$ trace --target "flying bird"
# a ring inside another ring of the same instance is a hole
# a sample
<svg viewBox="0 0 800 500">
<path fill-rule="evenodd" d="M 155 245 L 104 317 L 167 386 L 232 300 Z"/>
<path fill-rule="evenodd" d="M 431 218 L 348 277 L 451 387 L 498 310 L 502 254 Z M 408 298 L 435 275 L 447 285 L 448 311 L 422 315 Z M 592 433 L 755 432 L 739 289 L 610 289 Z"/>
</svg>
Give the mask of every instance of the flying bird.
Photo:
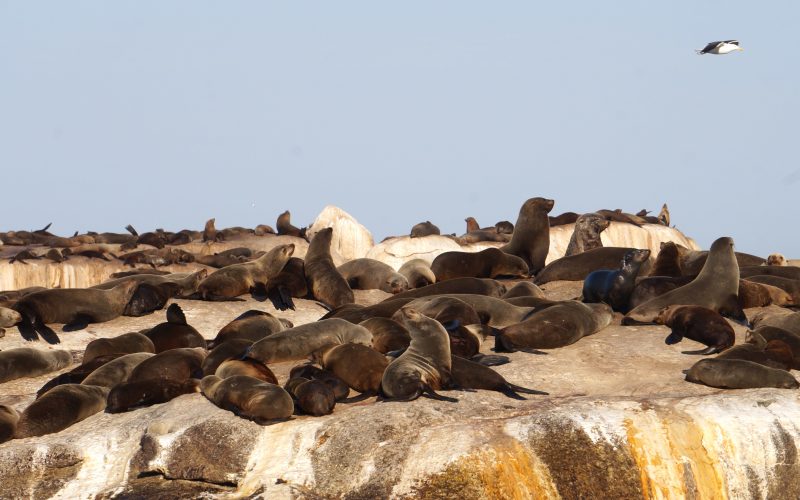
<svg viewBox="0 0 800 500">
<path fill-rule="evenodd" d="M 716 41 L 708 43 L 703 49 L 697 49 L 695 50 L 698 55 L 709 54 L 721 55 L 731 53 L 731 52 L 745 50 L 739 46 L 739 42 L 736 40 L 727 40 L 725 41 Z"/>
</svg>

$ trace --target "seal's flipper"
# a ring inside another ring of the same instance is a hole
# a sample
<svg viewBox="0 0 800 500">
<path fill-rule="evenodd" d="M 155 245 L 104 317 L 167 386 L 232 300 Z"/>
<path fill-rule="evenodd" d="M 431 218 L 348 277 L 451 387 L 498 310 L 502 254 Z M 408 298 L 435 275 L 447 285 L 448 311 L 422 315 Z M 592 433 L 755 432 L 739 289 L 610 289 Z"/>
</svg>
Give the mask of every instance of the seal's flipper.
<svg viewBox="0 0 800 500">
<path fill-rule="evenodd" d="M 62 331 L 67 332 L 77 331 L 85 329 L 93 321 L 93 317 L 83 314 L 79 314 L 70 322 L 66 324 L 62 327 Z"/>
<path fill-rule="evenodd" d="M 727 317 L 736 322 L 748 328 L 752 327 L 740 304 L 736 295 L 731 295 L 722 306 L 719 307 L 719 313 L 723 316 Z"/>
<path fill-rule="evenodd" d="M 709 355 L 717 353 L 721 350 L 716 346 L 711 346 L 705 349 L 690 351 L 682 351 L 683 354 L 692 355 Z"/>
<path fill-rule="evenodd" d="M 36 341 L 40 339 L 33 325 L 27 320 L 23 317 L 23 321 L 17 325 L 20 334 L 24 340 L 29 341 Z"/>
<path fill-rule="evenodd" d="M 673 331 L 670 335 L 667 336 L 665 340 L 665 344 L 670 345 L 672 345 L 678 343 L 682 340 L 683 336 Z"/>
<path fill-rule="evenodd" d="M 510 363 L 511 359 L 506 356 L 500 355 L 494 355 L 476 354 L 469 360 L 485 366 L 498 366 Z"/>
<path fill-rule="evenodd" d="M 495 335 L 495 344 L 493 350 L 496 352 L 514 352 L 517 350 L 508 345 L 501 331 L 497 331 Z"/>
<path fill-rule="evenodd" d="M 449 397 L 443 396 L 437 393 L 426 384 L 423 388 L 422 395 L 429 398 L 437 400 L 449 402 L 454 402 L 452 403 L 458 402 L 458 399 Z"/>
<path fill-rule="evenodd" d="M 511 386 L 507 384 L 499 388 L 499 393 L 500 392 L 513 399 L 520 400 L 528 400 L 516 392 Z"/>
<path fill-rule="evenodd" d="M 47 342 L 54 345 L 60 343 L 60 340 L 57 334 L 50 328 L 41 322 L 36 322 L 38 323 L 34 323 L 33 327 L 38 335 Z"/>
<path fill-rule="evenodd" d="M 286 288 L 282 286 L 279 286 L 268 289 L 267 295 L 276 310 L 284 311 L 288 309 L 295 310 L 295 305 L 292 296 Z"/>
<path fill-rule="evenodd" d="M 507 383 L 508 387 L 515 391 L 527 394 L 538 395 L 549 395 L 548 392 L 531 389 L 525 388 L 511 383 Z"/>
</svg>

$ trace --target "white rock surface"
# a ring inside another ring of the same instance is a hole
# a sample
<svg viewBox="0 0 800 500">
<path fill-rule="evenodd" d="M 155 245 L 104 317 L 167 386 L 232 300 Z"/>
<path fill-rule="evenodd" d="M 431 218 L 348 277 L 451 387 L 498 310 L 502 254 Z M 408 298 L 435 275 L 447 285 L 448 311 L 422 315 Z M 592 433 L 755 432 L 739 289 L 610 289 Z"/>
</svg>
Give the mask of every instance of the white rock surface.
<svg viewBox="0 0 800 500">
<path fill-rule="evenodd" d="M 346 261 L 365 257 L 374 245 L 374 241 L 370 231 L 349 214 L 340 208 L 332 205 L 327 205 L 306 231 L 310 241 L 319 230 L 329 227 L 333 228 L 331 247 L 332 254 L 338 254 Z"/>
</svg>

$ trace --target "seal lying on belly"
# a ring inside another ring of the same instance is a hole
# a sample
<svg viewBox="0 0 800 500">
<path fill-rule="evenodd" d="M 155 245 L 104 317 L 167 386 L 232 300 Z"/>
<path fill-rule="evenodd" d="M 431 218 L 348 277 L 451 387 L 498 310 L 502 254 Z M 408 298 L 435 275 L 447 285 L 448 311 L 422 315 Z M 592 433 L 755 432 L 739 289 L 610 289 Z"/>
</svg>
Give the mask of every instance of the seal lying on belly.
<svg viewBox="0 0 800 500">
<path fill-rule="evenodd" d="M 198 294 L 204 300 L 229 300 L 259 288 L 266 294 L 266 284 L 272 278 L 278 275 L 294 252 L 295 248 L 293 244 L 277 246 L 258 259 L 248 262 L 225 267 L 211 274 L 198 285 Z"/>
</svg>

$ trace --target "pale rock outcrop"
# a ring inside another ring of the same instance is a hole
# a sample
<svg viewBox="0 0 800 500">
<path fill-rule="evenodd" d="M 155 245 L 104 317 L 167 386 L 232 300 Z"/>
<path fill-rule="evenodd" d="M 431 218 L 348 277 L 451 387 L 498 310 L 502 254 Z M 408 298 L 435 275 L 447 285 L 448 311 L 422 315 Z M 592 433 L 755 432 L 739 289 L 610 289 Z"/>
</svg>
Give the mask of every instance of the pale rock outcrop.
<svg viewBox="0 0 800 500">
<path fill-rule="evenodd" d="M 345 262 L 353 259 L 366 257 L 368 253 L 374 246 L 374 241 L 370 231 L 349 214 L 340 208 L 332 205 L 327 205 L 308 228 L 307 233 L 309 240 L 320 230 L 329 227 L 333 228 L 331 248 L 332 256 L 338 254 Z M 336 258 L 334 257 L 335 264 L 340 265 Z"/>
</svg>

